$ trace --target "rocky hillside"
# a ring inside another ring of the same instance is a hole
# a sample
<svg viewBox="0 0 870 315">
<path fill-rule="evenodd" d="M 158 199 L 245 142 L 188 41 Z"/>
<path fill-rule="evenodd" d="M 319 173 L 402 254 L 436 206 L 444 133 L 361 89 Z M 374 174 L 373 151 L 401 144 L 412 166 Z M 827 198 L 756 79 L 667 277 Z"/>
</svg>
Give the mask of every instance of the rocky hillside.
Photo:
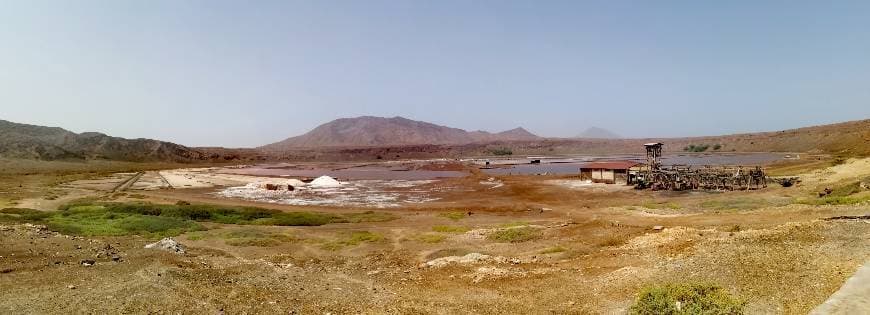
<svg viewBox="0 0 870 315">
<path fill-rule="evenodd" d="M 431 144 L 463 144 L 480 142 L 501 141 L 535 140 L 540 138 L 522 128 L 518 128 L 498 133 L 491 133 L 483 131 L 469 132 L 461 129 L 442 126 L 426 122 L 412 120 L 401 117 L 386 118 L 380 117 L 362 116 L 364 117 L 338 119 L 322 125 L 301 136 L 294 137 L 262 147 L 267 150 L 276 151 L 299 148 L 389 146 Z"/>
<path fill-rule="evenodd" d="M 48 127 L 16 123 L 0 120 L 0 157 L 11 159 L 62 160 L 110 160 L 143 162 L 148 161 L 165 161 L 184 162 L 208 158 L 200 151 L 172 143 L 148 139 L 128 139 L 109 136 L 101 133 L 89 132 L 79 134 L 57 127 Z"/>
</svg>

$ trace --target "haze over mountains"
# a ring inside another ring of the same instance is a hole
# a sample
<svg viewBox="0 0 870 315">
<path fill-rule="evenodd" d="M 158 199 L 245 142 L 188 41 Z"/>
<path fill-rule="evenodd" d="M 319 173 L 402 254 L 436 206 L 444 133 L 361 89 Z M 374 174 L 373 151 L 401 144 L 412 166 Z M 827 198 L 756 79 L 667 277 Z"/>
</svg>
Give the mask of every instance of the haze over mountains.
<svg viewBox="0 0 870 315">
<path fill-rule="evenodd" d="M 520 127 L 499 133 L 492 133 L 484 131 L 475 131 L 469 132 L 462 129 L 447 127 L 421 121 L 417 121 L 397 116 L 390 118 L 367 116 L 337 119 L 319 126 L 305 134 L 261 147 L 266 150 L 277 151 L 295 148 L 370 146 L 387 146 L 433 144 L 465 144 L 478 142 L 507 141 L 536 140 L 541 138 Z"/>
<path fill-rule="evenodd" d="M 609 130 L 602 128 L 593 126 L 587 129 L 578 135 L 577 138 L 585 138 L 606 139 L 617 139 L 622 137 Z"/>
</svg>

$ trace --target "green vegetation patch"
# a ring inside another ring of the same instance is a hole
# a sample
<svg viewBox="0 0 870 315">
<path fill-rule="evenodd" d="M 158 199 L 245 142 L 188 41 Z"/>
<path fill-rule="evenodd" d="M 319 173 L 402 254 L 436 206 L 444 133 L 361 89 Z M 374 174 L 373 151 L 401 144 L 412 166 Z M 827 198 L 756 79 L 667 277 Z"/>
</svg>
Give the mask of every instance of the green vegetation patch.
<svg viewBox="0 0 870 315">
<path fill-rule="evenodd" d="M 732 296 L 724 289 L 716 285 L 703 283 L 672 283 L 658 286 L 653 286 L 645 288 L 640 292 L 635 302 L 630 309 L 630 314 L 646 315 L 659 314 L 744 314 L 745 302 Z"/>
<path fill-rule="evenodd" d="M 132 203 L 98 202 L 87 200 L 83 202 L 72 203 L 62 206 L 59 210 L 80 209 L 84 207 L 99 207 L 109 212 L 138 214 L 154 216 L 169 217 L 202 222 L 212 222 L 226 224 L 251 225 L 302 226 L 318 226 L 333 223 L 381 222 L 397 219 L 395 215 L 370 211 L 359 213 L 352 213 L 341 215 L 307 211 L 287 212 L 279 210 L 254 207 L 222 206 L 216 205 L 178 203 L 173 205 L 154 204 L 138 202 Z"/>
<path fill-rule="evenodd" d="M 528 241 L 540 238 L 542 234 L 540 230 L 536 228 L 526 227 L 520 227 L 516 228 L 511 228 L 494 231 L 487 235 L 487 239 L 498 242 L 506 242 L 515 243 Z"/>
<path fill-rule="evenodd" d="M 827 197 L 844 197 L 853 195 L 859 193 L 863 190 L 861 187 L 861 181 L 856 181 L 856 182 L 834 188 L 832 192 Z"/>
<path fill-rule="evenodd" d="M 347 246 L 356 246 L 360 244 L 365 242 L 370 243 L 379 242 L 385 239 L 383 236 L 379 234 L 367 231 L 355 231 L 339 239 L 327 242 L 322 245 L 322 248 L 329 250 L 337 250 Z"/>
<path fill-rule="evenodd" d="M 439 216 L 442 217 L 450 219 L 455 221 L 458 220 L 465 218 L 466 214 L 462 212 L 456 211 L 452 211 L 448 212 L 440 213 Z"/>
<path fill-rule="evenodd" d="M 559 246 L 555 246 L 553 247 L 547 248 L 541 251 L 540 254 L 550 254 L 561 253 L 567 251 L 567 249 L 563 247 Z"/>
<path fill-rule="evenodd" d="M 866 202 L 870 202 L 870 195 L 864 195 L 862 196 L 855 196 L 833 197 L 824 197 L 816 199 L 802 199 L 797 202 L 801 204 L 814 205 L 850 205 L 861 204 Z"/>
<path fill-rule="evenodd" d="M 193 221 L 221 223 L 226 224 L 249 224 L 295 226 L 315 226 L 327 224 L 336 221 L 341 221 L 341 217 L 330 214 L 311 212 L 285 212 L 278 210 L 250 207 L 242 207 L 207 205 L 163 205 L 146 203 L 83 202 L 85 203 L 73 203 L 62 206 L 60 210 L 65 211 L 87 208 L 100 207 L 107 212 L 137 214 L 152 216 L 167 217 Z"/>
<path fill-rule="evenodd" d="M 131 213 L 120 213 L 92 207 L 83 207 L 70 209 L 62 212 L 55 212 L 51 215 L 42 219 L 42 223 L 52 230 L 66 234 L 96 236 L 143 235 L 153 237 L 175 236 L 188 231 L 202 230 L 201 226 L 195 222 L 178 218 L 153 216 Z"/>
<path fill-rule="evenodd" d="M 0 222 L 9 222 L 20 223 L 27 222 L 40 221 L 52 215 L 52 212 L 41 211 L 32 209 L 22 208 L 7 208 L 0 210 Z"/>
<path fill-rule="evenodd" d="M 162 205 L 140 202 L 131 203 L 101 202 L 94 199 L 84 199 L 60 207 L 60 211 L 40 211 L 29 209 L 8 208 L 0 211 L 0 221 L 15 222 L 29 222 L 43 224 L 53 230 L 67 234 L 96 236 L 103 235 L 130 235 L 135 234 L 151 236 L 173 236 L 190 231 L 202 230 L 198 222 L 209 222 L 225 224 L 250 225 L 303 226 L 317 226 L 332 223 L 365 222 L 379 222 L 396 219 L 395 215 L 370 211 L 340 215 L 316 212 L 286 212 L 278 210 L 253 207 L 240 207 L 178 203 L 174 205 Z"/>
<path fill-rule="evenodd" d="M 710 145 L 706 144 L 700 144 L 698 145 L 692 144 L 683 148 L 684 151 L 689 152 L 703 152 L 707 151 L 710 147 Z M 721 146 L 718 147 L 721 149 Z"/>
<path fill-rule="evenodd" d="M 447 233 L 464 233 L 470 230 L 470 227 L 460 226 L 439 225 L 433 227 L 432 230 L 436 232 Z"/>
<path fill-rule="evenodd" d="M 678 210 L 682 208 L 683 207 L 679 204 L 672 202 L 661 202 L 650 201 L 646 202 L 642 205 L 641 206 L 648 209 L 659 209 L 659 210 L 663 209 Z"/>
<path fill-rule="evenodd" d="M 236 246 L 246 246 L 267 247 L 276 246 L 286 242 L 291 242 L 296 240 L 293 236 L 285 234 L 259 230 L 255 229 L 239 229 L 230 231 L 222 235 L 222 237 L 227 245 Z"/>
<path fill-rule="evenodd" d="M 529 225 L 529 223 L 524 221 L 513 221 L 515 222 L 511 222 L 505 223 L 500 225 L 500 227 L 505 228 L 520 227 Z"/>
<path fill-rule="evenodd" d="M 499 148 L 489 149 L 489 153 L 496 156 L 500 156 L 513 155 L 513 150 L 507 147 L 503 147 Z"/>
<path fill-rule="evenodd" d="M 736 198 L 709 200 L 705 201 L 700 204 L 701 207 L 707 209 L 724 211 L 725 210 L 752 210 L 766 207 L 777 206 L 782 206 L 790 204 L 791 202 L 790 198 L 786 199 L 756 198 L 742 198 L 738 197 Z"/>
</svg>

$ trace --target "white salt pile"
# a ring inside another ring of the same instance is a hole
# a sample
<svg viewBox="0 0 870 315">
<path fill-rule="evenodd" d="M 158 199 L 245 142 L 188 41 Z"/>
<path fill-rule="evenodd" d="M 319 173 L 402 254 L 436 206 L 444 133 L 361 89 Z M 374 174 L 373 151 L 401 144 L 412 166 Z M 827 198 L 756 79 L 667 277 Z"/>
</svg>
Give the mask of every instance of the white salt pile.
<svg viewBox="0 0 870 315">
<path fill-rule="evenodd" d="M 309 185 L 312 187 L 316 187 L 320 188 L 327 187 L 337 187 L 341 186 L 341 183 L 333 178 L 328 176 L 320 176 L 312 181 Z"/>
</svg>

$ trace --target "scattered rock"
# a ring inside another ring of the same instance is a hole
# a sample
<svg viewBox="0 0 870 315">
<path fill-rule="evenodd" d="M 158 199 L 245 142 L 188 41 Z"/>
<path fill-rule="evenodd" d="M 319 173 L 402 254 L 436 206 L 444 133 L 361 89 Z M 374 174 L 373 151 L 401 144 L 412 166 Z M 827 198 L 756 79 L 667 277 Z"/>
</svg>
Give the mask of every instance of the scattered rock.
<svg viewBox="0 0 870 315">
<path fill-rule="evenodd" d="M 658 226 L 654 226 L 653 229 L 653 230 L 658 231 L 660 231 L 664 229 L 664 227 L 660 225 L 656 225 Z"/>
<path fill-rule="evenodd" d="M 116 262 L 120 262 L 122 261 L 122 257 L 118 255 L 113 255 L 111 259 Z"/>
<path fill-rule="evenodd" d="M 145 249 L 157 249 L 172 252 L 178 254 L 182 254 L 186 253 L 184 246 L 173 239 L 174 238 L 169 237 L 154 243 L 145 245 Z"/>
<path fill-rule="evenodd" d="M 870 215 L 856 216 L 850 216 L 846 215 L 848 216 L 837 216 L 825 218 L 824 220 L 828 221 L 839 220 L 870 220 Z"/>
<path fill-rule="evenodd" d="M 493 262 L 502 263 L 507 261 L 506 258 L 499 256 L 493 256 L 477 253 L 470 253 L 464 256 L 451 256 L 439 258 L 421 264 L 422 268 L 430 267 L 437 268 L 443 267 L 453 263 L 460 264 L 469 264 L 485 262 Z"/>
<path fill-rule="evenodd" d="M 88 266 L 96 265 L 94 264 L 97 263 L 93 260 L 89 259 L 85 259 L 81 260 L 80 264 L 87 267 Z"/>
<path fill-rule="evenodd" d="M 76 289 L 76 286 L 74 285 L 68 285 L 67 288 L 70 289 Z"/>
</svg>

